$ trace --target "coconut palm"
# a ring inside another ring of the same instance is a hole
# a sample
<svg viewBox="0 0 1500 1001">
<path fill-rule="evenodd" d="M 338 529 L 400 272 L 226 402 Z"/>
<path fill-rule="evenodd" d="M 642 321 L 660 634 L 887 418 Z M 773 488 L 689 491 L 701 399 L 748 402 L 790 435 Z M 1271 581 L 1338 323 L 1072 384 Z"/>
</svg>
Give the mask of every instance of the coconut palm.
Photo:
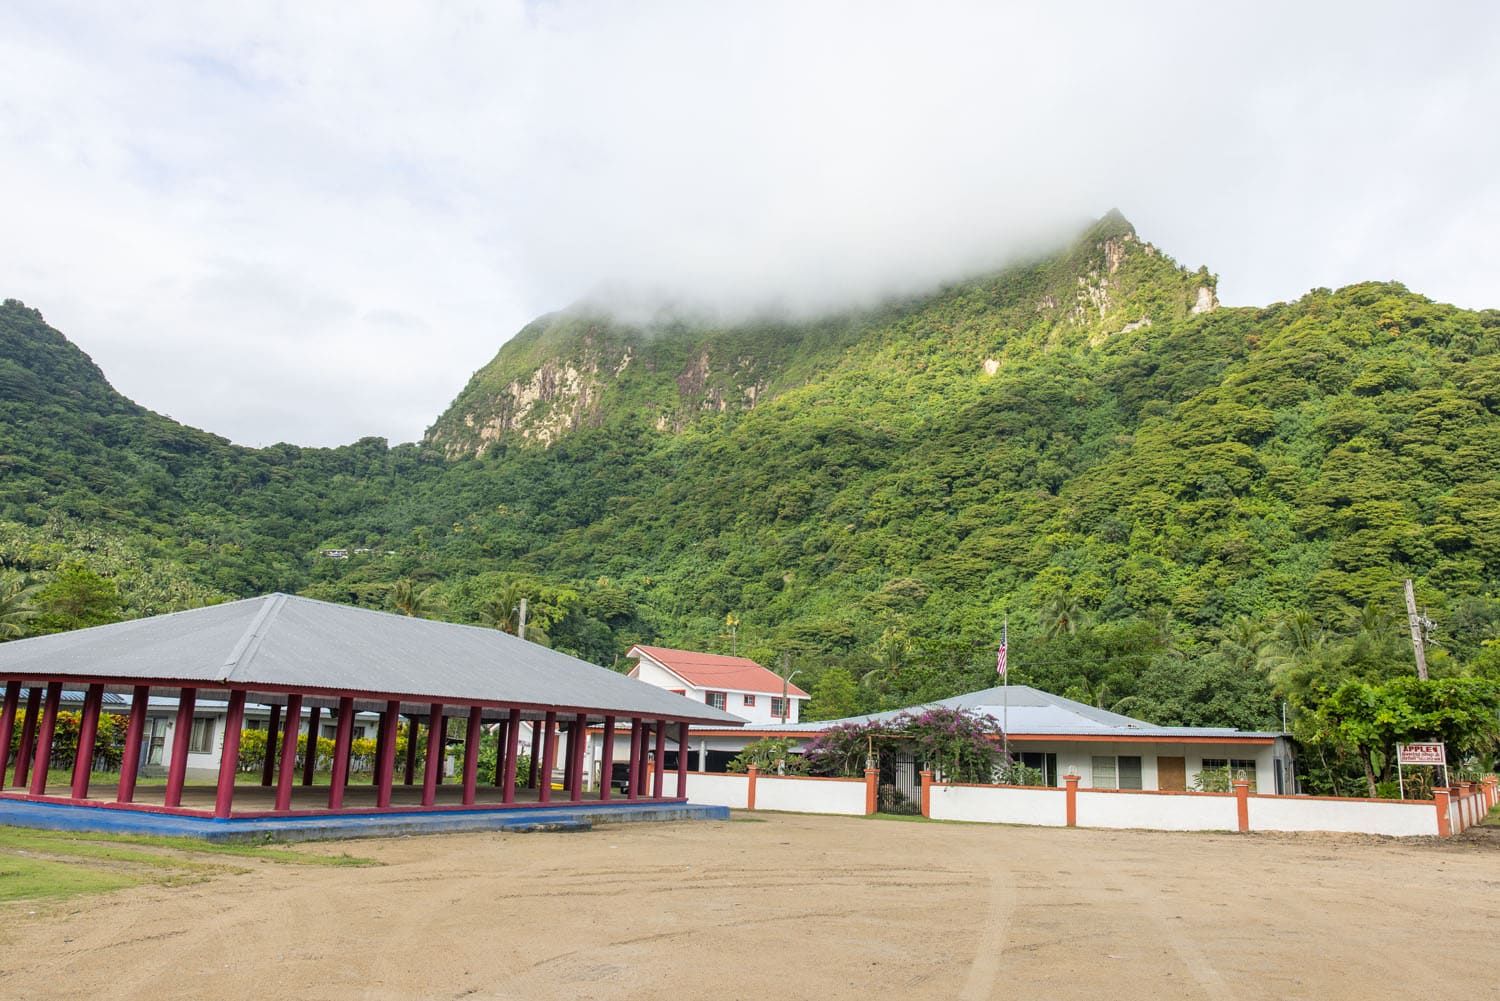
<svg viewBox="0 0 1500 1001">
<path fill-rule="evenodd" d="M 1044 635 L 1048 638 L 1055 638 L 1061 635 L 1074 635 L 1082 623 L 1084 611 L 1077 599 L 1063 592 L 1059 592 L 1048 599 L 1041 612 L 1041 622 Z"/>
<path fill-rule="evenodd" d="M 22 580 L 0 581 L 0 640 L 22 637 L 26 634 L 29 622 L 39 614 L 32 601 L 37 590 L 36 586 L 26 586 Z"/>
<path fill-rule="evenodd" d="M 420 590 L 411 579 L 405 578 L 395 582 L 390 589 L 387 602 L 392 610 L 407 616 L 429 618 L 441 611 L 442 603 L 436 592 L 436 585 L 430 585 Z"/>
</svg>

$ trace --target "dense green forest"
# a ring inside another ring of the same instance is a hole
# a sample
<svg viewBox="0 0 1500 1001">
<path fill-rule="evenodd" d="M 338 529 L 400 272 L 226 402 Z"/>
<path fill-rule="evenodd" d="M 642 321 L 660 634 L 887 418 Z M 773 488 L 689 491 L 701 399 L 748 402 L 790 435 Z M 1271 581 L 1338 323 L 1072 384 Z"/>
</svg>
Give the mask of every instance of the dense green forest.
<svg viewBox="0 0 1500 1001">
<path fill-rule="evenodd" d="M 152 413 L 116 394 L 96 367 L 33 309 L 10 299 L 0 313 L 0 615 L 12 633 L 58 629 L 276 589 L 506 628 L 517 596 L 529 597 L 535 637 L 607 666 L 637 640 L 728 651 L 731 615 L 740 652 L 798 671 L 820 717 L 911 703 L 992 684 L 994 643 L 1008 616 L 1014 679 L 1159 722 L 1280 728 L 1284 711 L 1318 761 L 1314 787 L 1381 779 L 1389 734 L 1449 725 L 1458 705 L 1473 718 L 1457 739 L 1482 758 L 1493 754 L 1500 655 L 1500 313 L 1439 305 L 1394 283 L 1366 283 L 1257 309 L 1218 307 L 1213 275 L 1181 268 L 1112 213 L 1060 252 L 912 299 L 806 323 L 774 318 L 728 326 L 679 318 L 639 326 L 584 306 L 537 320 L 505 345 L 417 445 L 366 439 L 338 449 L 244 448 Z M 1410 576 L 1432 621 L 1431 669 L 1449 693 L 1425 710 L 1401 692 L 1413 670 L 1400 583 Z"/>
</svg>

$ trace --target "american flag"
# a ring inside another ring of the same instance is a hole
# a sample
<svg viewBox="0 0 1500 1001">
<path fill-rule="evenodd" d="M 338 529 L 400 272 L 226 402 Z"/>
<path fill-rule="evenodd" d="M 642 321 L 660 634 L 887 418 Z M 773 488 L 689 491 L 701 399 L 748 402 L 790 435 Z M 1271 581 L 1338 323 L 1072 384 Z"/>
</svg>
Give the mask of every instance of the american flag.
<svg viewBox="0 0 1500 1001">
<path fill-rule="evenodd" d="M 997 652 L 997 673 L 1000 677 L 1005 678 L 1007 671 L 1007 654 L 1008 632 L 1008 623 L 1003 626 L 1002 639 Z"/>
</svg>

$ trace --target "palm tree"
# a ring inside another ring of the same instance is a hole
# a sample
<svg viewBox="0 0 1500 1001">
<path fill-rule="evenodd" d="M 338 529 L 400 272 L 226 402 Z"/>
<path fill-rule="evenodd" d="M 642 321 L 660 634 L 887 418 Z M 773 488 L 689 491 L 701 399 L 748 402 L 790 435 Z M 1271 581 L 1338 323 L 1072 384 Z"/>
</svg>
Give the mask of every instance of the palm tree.
<svg viewBox="0 0 1500 1001">
<path fill-rule="evenodd" d="M 388 603 L 392 610 L 410 617 L 430 617 L 441 610 L 441 602 L 435 593 L 436 585 L 431 585 L 419 591 L 415 583 L 408 577 L 395 582 L 389 590 Z"/>
<path fill-rule="evenodd" d="M 527 595 L 518 582 L 511 582 L 504 585 L 480 606 L 480 617 L 483 624 L 515 635 L 519 628 L 519 610 L 522 599 Z"/>
<path fill-rule="evenodd" d="M 480 617 L 483 624 L 514 635 L 520 634 L 520 607 L 523 600 L 529 601 L 528 615 L 525 627 L 525 639 L 538 645 L 550 646 L 550 638 L 546 630 L 551 625 L 556 610 L 545 607 L 543 602 L 531 600 L 532 596 L 519 582 L 511 582 L 504 585 L 480 607 Z"/>
<path fill-rule="evenodd" d="M 1058 592 L 1051 597 L 1043 607 L 1041 619 L 1044 636 L 1050 639 L 1066 634 L 1071 635 L 1075 634 L 1082 623 L 1084 612 L 1077 599 L 1063 592 Z"/>
<path fill-rule="evenodd" d="M 22 637 L 27 631 L 27 623 L 39 613 L 34 606 L 32 599 L 37 590 L 37 586 L 26 586 L 22 580 L 14 580 L 0 583 L 0 640 Z"/>
</svg>

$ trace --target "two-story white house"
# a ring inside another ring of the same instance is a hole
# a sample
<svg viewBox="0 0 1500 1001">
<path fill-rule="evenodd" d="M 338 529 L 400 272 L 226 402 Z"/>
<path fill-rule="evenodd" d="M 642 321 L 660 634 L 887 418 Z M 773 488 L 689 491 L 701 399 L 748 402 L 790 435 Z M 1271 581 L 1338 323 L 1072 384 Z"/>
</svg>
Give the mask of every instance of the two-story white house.
<svg viewBox="0 0 1500 1001">
<path fill-rule="evenodd" d="M 638 661 L 628 676 L 704 703 L 753 723 L 768 724 L 797 724 L 802 703 L 809 698 L 809 694 L 751 659 L 636 644 L 626 655 Z"/>
</svg>

